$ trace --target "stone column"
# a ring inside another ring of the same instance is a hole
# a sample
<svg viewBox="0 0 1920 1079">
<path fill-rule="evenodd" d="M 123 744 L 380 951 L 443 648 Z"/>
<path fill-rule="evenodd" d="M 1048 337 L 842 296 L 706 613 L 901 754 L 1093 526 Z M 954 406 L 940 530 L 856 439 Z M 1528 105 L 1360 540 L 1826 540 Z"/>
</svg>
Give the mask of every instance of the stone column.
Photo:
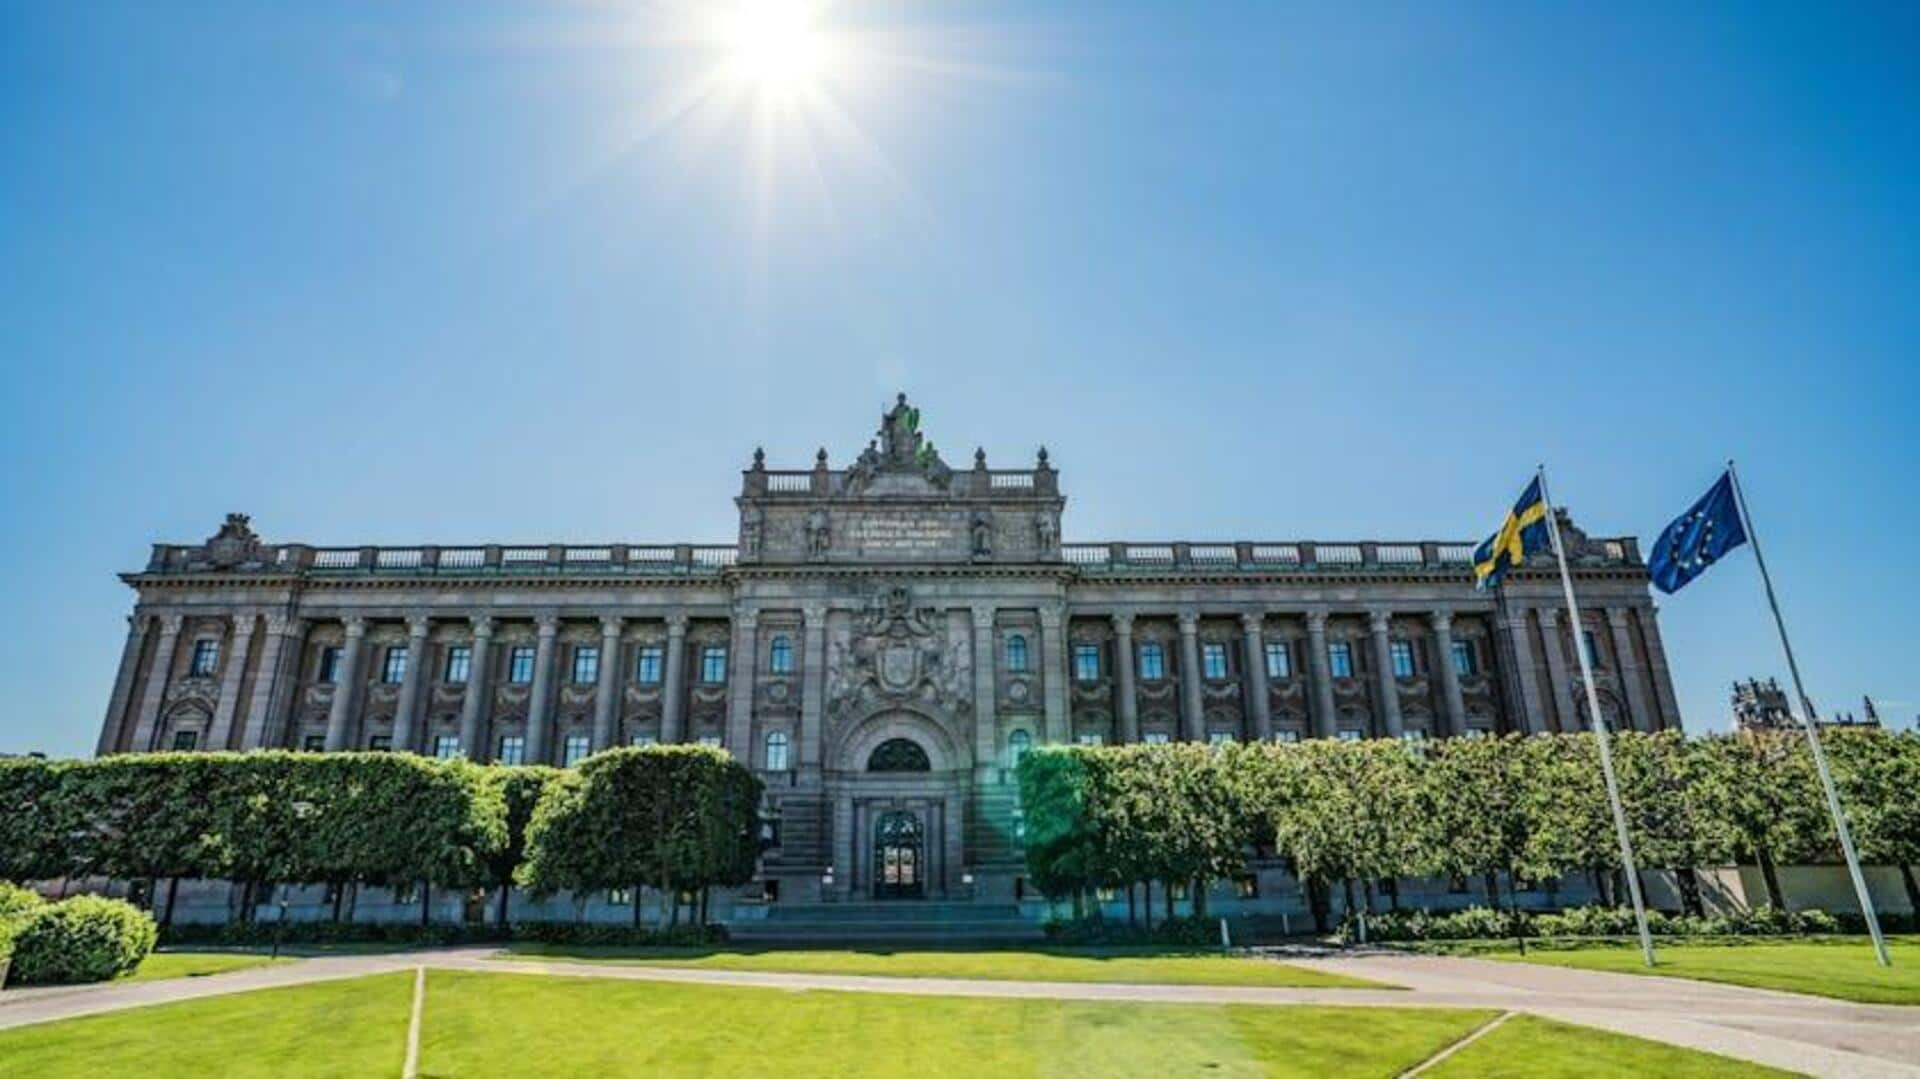
<svg viewBox="0 0 1920 1079">
<path fill-rule="evenodd" d="M 618 616 L 604 616 L 599 620 L 602 629 L 595 699 L 592 751 L 598 752 L 615 745 L 620 710 L 622 682 L 621 639 L 625 620 Z"/>
<path fill-rule="evenodd" d="M 685 684 L 686 680 L 685 639 L 689 621 L 685 614 L 676 613 L 667 617 L 668 638 L 662 694 L 662 712 L 660 740 L 661 744 L 675 744 L 682 741 L 685 711 Z"/>
<path fill-rule="evenodd" d="M 483 742 L 491 715 L 492 686 L 489 672 L 490 648 L 494 625 L 492 617 L 475 616 L 471 618 L 472 638 L 468 678 L 463 695 L 460 722 L 460 750 L 470 760 L 483 761 L 488 760 Z"/>
<path fill-rule="evenodd" d="M 1054 608 L 1042 608 L 1040 612 L 1042 669 L 1046 679 L 1043 691 L 1045 740 L 1050 743 L 1070 742 L 1070 727 L 1067 711 L 1067 697 L 1071 676 L 1071 659 L 1069 650 L 1065 647 L 1064 612 Z"/>
<path fill-rule="evenodd" d="M 1643 674 L 1631 637 L 1627 609 L 1615 607 L 1604 610 L 1618 662 L 1618 678 L 1625 694 L 1628 713 L 1626 728 L 1651 731 L 1658 729 L 1648 703 Z"/>
<path fill-rule="evenodd" d="M 159 716 L 171 678 L 177 644 L 184 621 L 181 615 L 167 615 L 160 619 L 161 632 L 148 667 L 148 674 L 134 728 L 133 738 L 128 748 L 132 752 L 151 752 L 154 748 L 153 743 L 156 736 Z"/>
<path fill-rule="evenodd" d="M 136 614 L 128 617 L 128 633 L 100 735 L 96 747 L 96 756 L 102 756 L 117 752 L 127 720 L 127 712 L 133 684 L 136 678 L 151 619 L 144 615 Z"/>
<path fill-rule="evenodd" d="M 334 692 L 330 707 L 324 747 L 327 752 L 338 752 L 350 748 L 356 722 L 361 685 L 360 666 L 367 624 L 365 618 L 350 616 L 344 619 L 345 639 L 336 673 Z"/>
<path fill-rule="evenodd" d="M 1458 737 L 1465 732 L 1465 710 L 1459 678 L 1453 662 L 1452 612 L 1445 610 L 1434 610 L 1429 616 L 1435 655 L 1434 661 L 1442 695 L 1444 730 L 1438 733 Z"/>
<path fill-rule="evenodd" d="M 306 621 L 280 612 L 270 612 L 265 619 L 267 636 L 250 703 L 241 748 L 247 750 L 284 746 L 292 698 L 297 686 L 302 650 L 300 643 L 307 630 Z"/>
<path fill-rule="evenodd" d="M 1247 699 L 1247 713 L 1254 739 L 1268 742 L 1274 736 L 1264 646 L 1264 615 L 1257 613 L 1242 614 L 1245 658 L 1243 682 Z"/>
<path fill-rule="evenodd" d="M 1390 633 L 1391 612 L 1375 610 L 1369 612 L 1369 624 L 1375 656 L 1376 680 L 1380 698 L 1381 733 L 1389 737 L 1399 738 L 1404 732 L 1404 724 L 1401 711 L 1397 678 L 1393 670 Z"/>
<path fill-rule="evenodd" d="M 1331 738 L 1336 736 L 1337 722 L 1331 673 L 1328 656 L 1327 612 L 1314 610 L 1307 612 L 1305 616 L 1308 632 L 1308 669 L 1311 682 L 1312 721 L 1315 737 Z"/>
<path fill-rule="evenodd" d="M 239 705 L 240 684 L 245 673 L 257 616 L 252 610 L 233 618 L 231 639 L 225 650 L 218 699 L 205 748 L 210 751 L 228 750 Z"/>
<path fill-rule="evenodd" d="M 1114 655 L 1117 736 L 1121 744 L 1134 744 L 1140 740 L 1133 631 L 1134 614 L 1122 612 L 1111 615 L 1113 631 L 1115 636 Z"/>
<path fill-rule="evenodd" d="M 999 749 L 996 698 L 996 668 L 997 650 L 994 635 L 996 613 L 994 607 L 982 605 L 971 607 L 972 700 L 974 719 L 974 761 L 977 782 L 985 784 L 998 777 Z"/>
<path fill-rule="evenodd" d="M 1639 622 L 1649 661 L 1649 675 L 1661 716 L 1654 729 L 1668 727 L 1680 729 L 1681 717 L 1653 605 L 1634 607 L 1635 618 Z"/>
<path fill-rule="evenodd" d="M 425 616 L 414 616 L 407 619 L 408 634 L 407 663 L 397 697 L 393 733 L 393 749 L 402 752 L 417 752 L 421 749 L 419 734 L 421 727 L 419 720 L 421 689 L 427 680 L 429 640 L 432 620 Z"/>
<path fill-rule="evenodd" d="M 536 617 L 537 638 L 534 675 L 530 691 L 525 759 L 528 764 L 550 764 L 550 747 L 553 722 L 554 673 L 559 619 L 551 614 Z"/>
<path fill-rule="evenodd" d="M 1550 685 L 1561 731 L 1575 731 L 1581 729 L 1573 702 L 1573 680 L 1569 673 L 1567 658 L 1563 650 L 1559 624 L 1560 610 L 1548 607 L 1538 609 L 1546 657 Z"/>
<path fill-rule="evenodd" d="M 1181 642 L 1181 688 L 1182 724 L 1185 740 L 1205 743 L 1206 735 L 1202 696 L 1202 677 L 1197 636 L 1199 616 L 1197 612 L 1185 611 L 1178 614 L 1178 624 Z"/>
<path fill-rule="evenodd" d="M 817 770 L 821 763 L 823 722 L 825 707 L 828 608 L 820 603 L 803 607 L 802 701 L 798 758 L 803 770 Z"/>
<path fill-rule="evenodd" d="M 1514 702 L 1522 713 L 1516 719 L 1515 728 L 1526 733 L 1541 733 L 1547 729 L 1545 713 L 1538 685 L 1525 608 L 1508 609 L 1504 603 L 1496 615 L 1496 627 L 1506 642 L 1507 661 L 1511 668 L 1512 683 L 1518 699 Z"/>
<path fill-rule="evenodd" d="M 755 682 L 758 669 L 757 650 L 758 610 L 737 610 L 733 623 L 732 643 L 728 654 L 728 717 L 724 739 L 724 744 L 737 760 L 752 768 L 752 724 Z"/>
</svg>

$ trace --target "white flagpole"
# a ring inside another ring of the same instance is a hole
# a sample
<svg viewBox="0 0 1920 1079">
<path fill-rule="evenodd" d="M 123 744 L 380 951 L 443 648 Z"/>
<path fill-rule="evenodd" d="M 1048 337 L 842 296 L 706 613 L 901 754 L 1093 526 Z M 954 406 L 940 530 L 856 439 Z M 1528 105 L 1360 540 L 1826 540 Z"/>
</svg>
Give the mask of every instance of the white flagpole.
<svg viewBox="0 0 1920 1079">
<path fill-rule="evenodd" d="M 1540 482 L 1542 502 L 1559 568 L 1572 629 L 1574 650 L 1578 659 L 1594 735 L 1596 739 L 1606 788 L 1636 920 L 1637 930 L 1645 963 L 1649 968 L 1655 966 L 1655 955 L 1627 822 L 1611 757 L 1609 729 L 1600 708 L 1590 662 L 1585 645 L 1585 631 L 1575 596 L 1564 548 L 1544 474 L 1544 465 L 1539 465 L 1537 474 Z"/>
<path fill-rule="evenodd" d="M 1806 693 L 1761 549 L 1745 501 L 1733 460 L 1728 460 L 1728 471 L 1744 527 L 1763 581 L 1765 591 L 1789 667 L 1800 706 L 1796 711 L 1805 732 L 1853 886 L 1872 940 L 1878 962 L 1883 966 L 1891 966 L 1890 958 L 1850 832 L 1822 747 L 1812 704 Z"/>
</svg>

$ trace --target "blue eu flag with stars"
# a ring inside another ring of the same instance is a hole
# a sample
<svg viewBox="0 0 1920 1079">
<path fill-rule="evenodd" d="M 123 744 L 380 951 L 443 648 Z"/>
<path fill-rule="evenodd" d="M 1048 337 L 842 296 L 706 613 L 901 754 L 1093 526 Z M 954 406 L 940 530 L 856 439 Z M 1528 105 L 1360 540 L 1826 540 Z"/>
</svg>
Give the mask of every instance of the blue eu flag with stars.
<svg viewBox="0 0 1920 1079">
<path fill-rule="evenodd" d="M 1652 583 L 1664 593 L 1676 592 L 1729 552 L 1747 541 L 1730 473 L 1724 473 L 1710 490 L 1685 513 L 1668 525 L 1654 543 L 1648 561 Z"/>
</svg>

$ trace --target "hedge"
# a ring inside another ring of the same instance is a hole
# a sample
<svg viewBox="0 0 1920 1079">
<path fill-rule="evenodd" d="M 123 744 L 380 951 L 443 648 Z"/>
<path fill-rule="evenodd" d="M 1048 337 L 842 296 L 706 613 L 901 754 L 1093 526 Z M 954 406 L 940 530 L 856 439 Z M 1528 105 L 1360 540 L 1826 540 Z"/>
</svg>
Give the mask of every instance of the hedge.
<svg viewBox="0 0 1920 1079">
<path fill-rule="evenodd" d="M 156 942 L 156 927 L 150 916 L 123 901 L 85 894 L 35 909 L 20 923 L 14 942 L 13 964 L 8 982 L 19 984 L 65 984 L 103 981 L 129 974 L 148 956 Z"/>
</svg>

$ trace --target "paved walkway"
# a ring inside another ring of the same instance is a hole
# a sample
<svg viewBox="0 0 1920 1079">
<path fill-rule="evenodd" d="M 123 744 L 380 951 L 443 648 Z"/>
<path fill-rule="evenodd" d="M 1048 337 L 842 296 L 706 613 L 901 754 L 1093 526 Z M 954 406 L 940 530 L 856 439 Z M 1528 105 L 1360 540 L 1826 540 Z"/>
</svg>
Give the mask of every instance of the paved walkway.
<svg viewBox="0 0 1920 1079">
<path fill-rule="evenodd" d="M 1067 983 L 773 973 L 494 958 L 492 949 L 452 949 L 370 956 L 325 957 L 204 977 L 80 987 L 7 990 L 0 994 L 0 1029 L 166 1002 L 410 969 L 415 966 L 494 973 L 530 973 L 759 988 L 955 996 L 1156 1002 L 1484 1008 L 1522 1012 L 1680 1045 L 1808 1074 L 1854 1077 L 1920 1077 L 1920 1008 L 1858 1004 L 1673 978 L 1650 977 L 1454 957 L 1390 954 L 1287 960 L 1304 966 L 1405 987 L 1391 990 Z"/>
</svg>

